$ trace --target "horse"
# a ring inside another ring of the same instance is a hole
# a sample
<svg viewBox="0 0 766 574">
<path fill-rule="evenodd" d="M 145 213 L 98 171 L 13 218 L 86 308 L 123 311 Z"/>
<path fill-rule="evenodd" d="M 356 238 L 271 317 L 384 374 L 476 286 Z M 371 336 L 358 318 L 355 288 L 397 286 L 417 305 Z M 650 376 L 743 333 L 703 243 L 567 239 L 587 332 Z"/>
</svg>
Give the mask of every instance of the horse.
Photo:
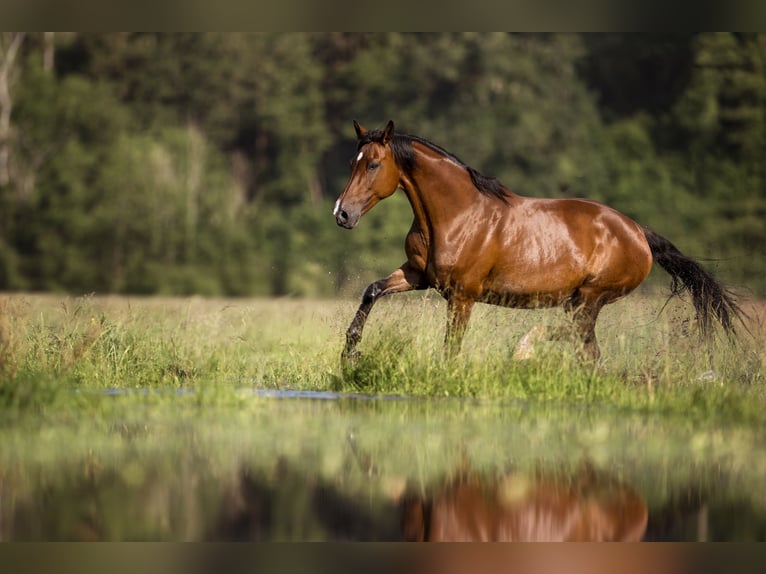
<svg viewBox="0 0 766 574">
<path fill-rule="evenodd" d="M 348 183 L 334 204 L 333 213 L 338 226 L 352 230 L 370 209 L 401 187 L 410 202 L 415 217 L 405 239 L 406 262 L 386 277 L 369 284 L 347 332 L 341 361 L 348 364 L 358 356 L 357 346 L 370 311 L 380 298 L 395 293 L 433 288 L 447 300 L 448 317 L 444 344 L 449 356 L 459 351 L 475 302 L 515 308 L 563 307 L 574 328 L 552 332 L 550 338 L 574 337 L 579 355 L 586 361 L 597 361 L 601 355 L 594 328 L 601 309 L 629 294 L 646 278 L 655 261 L 671 275 L 671 296 L 690 292 L 700 332 L 709 335 L 714 317 L 731 337 L 735 318 L 742 320 L 741 312 L 733 296 L 695 260 L 683 254 L 670 241 L 601 202 L 576 198 L 535 198 L 515 194 L 496 178 L 485 176 L 443 148 L 419 136 L 395 133 L 393 120 L 382 130 L 368 130 L 353 120 L 358 142 Z M 542 335 L 531 331 L 522 341 L 525 345 Z"/>
</svg>

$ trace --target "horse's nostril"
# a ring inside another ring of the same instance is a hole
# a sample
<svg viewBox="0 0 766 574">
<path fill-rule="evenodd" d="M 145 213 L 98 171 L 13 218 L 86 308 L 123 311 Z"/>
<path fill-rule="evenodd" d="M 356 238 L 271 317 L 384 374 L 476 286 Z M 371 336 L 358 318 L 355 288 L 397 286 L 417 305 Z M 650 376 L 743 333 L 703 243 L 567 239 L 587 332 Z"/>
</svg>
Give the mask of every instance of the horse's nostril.
<svg viewBox="0 0 766 574">
<path fill-rule="evenodd" d="M 335 215 L 337 225 L 343 227 L 347 229 L 351 229 L 355 224 L 356 218 L 352 219 L 353 213 L 351 214 L 343 209 L 338 209 Z"/>
</svg>

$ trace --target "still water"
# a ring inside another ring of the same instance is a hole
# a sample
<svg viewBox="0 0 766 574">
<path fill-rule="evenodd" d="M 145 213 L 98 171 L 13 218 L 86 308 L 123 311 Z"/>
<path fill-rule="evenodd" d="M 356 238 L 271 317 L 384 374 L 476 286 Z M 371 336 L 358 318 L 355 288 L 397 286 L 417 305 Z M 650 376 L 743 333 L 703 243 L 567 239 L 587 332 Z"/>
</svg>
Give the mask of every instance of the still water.
<svg viewBox="0 0 766 574">
<path fill-rule="evenodd" d="M 102 393 L 84 397 L 76 411 L 57 410 L 0 428 L 0 540 L 216 540 L 293 541 L 338 540 L 544 539 L 766 541 L 766 433 L 760 429 L 605 409 L 456 400 L 426 400 L 327 393 L 249 390 L 231 398 L 201 397 L 195 393 Z"/>
</svg>

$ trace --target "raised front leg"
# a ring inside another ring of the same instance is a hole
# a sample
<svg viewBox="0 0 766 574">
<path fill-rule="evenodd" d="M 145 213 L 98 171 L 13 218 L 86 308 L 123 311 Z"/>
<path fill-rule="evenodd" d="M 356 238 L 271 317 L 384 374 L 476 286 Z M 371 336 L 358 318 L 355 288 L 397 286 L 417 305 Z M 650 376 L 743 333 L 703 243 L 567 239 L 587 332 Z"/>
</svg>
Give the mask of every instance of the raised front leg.
<svg viewBox="0 0 766 574">
<path fill-rule="evenodd" d="M 417 289 L 426 289 L 428 285 L 424 274 L 407 263 L 406 263 L 390 275 L 371 284 L 367 287 L 363 295 L 362 301 L 346 333 L 346 344 L 341 357 L 343 362 L 353 361 L 357 355 L 356 347 L 362 336 L 363 329 L 368 316 L 374 304 L 379 298 L 389 294 L 404 292 Z"/>
</svg>

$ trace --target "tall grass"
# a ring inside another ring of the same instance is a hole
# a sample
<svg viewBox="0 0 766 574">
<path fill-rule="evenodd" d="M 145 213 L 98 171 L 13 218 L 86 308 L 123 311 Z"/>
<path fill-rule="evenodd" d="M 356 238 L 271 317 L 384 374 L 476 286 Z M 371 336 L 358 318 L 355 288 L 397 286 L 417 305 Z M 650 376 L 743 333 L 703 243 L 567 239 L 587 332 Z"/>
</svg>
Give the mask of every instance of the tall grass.
<svg viewBox="0 0 766 574">
<path fill-rule="evenodd" d="M 356 365 L 345 370 L 340 388 L 350 387 L 371 392 L 544 401 L 560 401 L 672 411 L 692 415 L 763 419 L 763 407 L 766 403 L 766 380 L 764 376 L 764 329 L 757 321 L 749 325 L 751 333 L 744 332 L 735 346 L 723 336 L 711 342 L 702 341 L 696 332 L 692 306 L 680 301 L 645 296 L 628 299 L 604 309 L 598 330 L 603 359 L 596 364 L 582 364 L 571 341 L 538 343 L 532 360 L 513 361 L 514 347 L 526 331 L 541 323 L 551 329 L 567 326 L 560 311 L 517 311 L 477 305 L 462 352 L 456 359 L 444 360 L 441 340 L 444 318 L 444 304 L 430 297 L 404 301 L 390 301 L 375 309 L 368 323 L 363 353 Z"/>
<path fill-rule="evenodd" d="M 603 356 L 599 364 L 581 364 L 570 341 L 539 343 L 531 360 L 513 361 L 513 351 L 520 338 L 534 325 L 545 324 L 553 328 L 565 324 L 561 311 L 520 311 L 477 305 L 460 355 L 447 361 L 442 351 L 446 304 L 433 294 L 415 294 L 382 300 L 371 313 L 360 348 L 363 354 L 355 365 L 342 367 L 339 358 L 345 329 L 355 310 L 354 301 L 248 300 L 99 297 L 66 297 L 46 295 L 7 295 L 0 303 L 0 407 L 19 408 L 38 402 L 45 405 L 76 390 L 191 388 L 217 394 L 249 388 L 328 390 L 382 394 L 574 403 L 676 412 L 689 416 L 728 417 L 739 420 L 766 421 L 765 330 L 754 305 L 748 307 L 755 318 L 734 346 L 723 337 L 707 343 L 700 340 L 693 325 L 693 310 L 687 302 L 673 299 L 665 308 L 663 297 L 634 296 L 605 308 L 597 330 Z"/>
</svg>

